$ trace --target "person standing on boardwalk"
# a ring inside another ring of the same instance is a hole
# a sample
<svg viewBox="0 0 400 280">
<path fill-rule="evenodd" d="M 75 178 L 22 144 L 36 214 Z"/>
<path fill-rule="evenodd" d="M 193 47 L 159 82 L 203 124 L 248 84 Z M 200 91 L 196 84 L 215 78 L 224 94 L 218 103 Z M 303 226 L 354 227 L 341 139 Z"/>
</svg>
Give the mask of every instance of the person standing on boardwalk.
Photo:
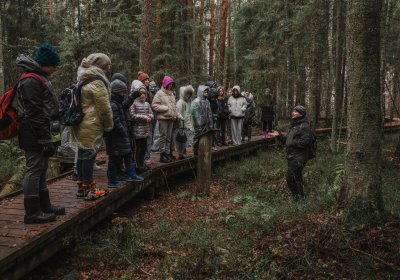
<svg viewBox="0 0 400 280">
<path fill-rule="evenodd" d="M 84 115 L 83 119 L 79 125 L 73 127 L 71 131 L 71 140 L 78 145 L 77 173 L 78 177 L 77 185 L 78 185 L 77 197 L 83 197 L 87 200 L 94 200 L 106 194 L 106 190 L 97 188 L 96 182 L 93 177 L 93 167 L 96 157 L 97 152 L 101 145 L 104 132 L 109 132 L 113 127 L 113 119 L 110 101 L 110 94 L 108 77 L 110 76 L 111 61 L 108 56 L 102 53 L 94 53 L 83 59 L 78 70 L 78 81 L 86 84 L 82 87 L 81 94 L 81 104 Z M 94 81 L 88 82 L 89 78 Z"/>
<path fill-rule="evenodd" d="M 253 104 L 254 96 L 250 92 L 246 91 L 242 95 L 246 98 L 247 104 L 247 106 L 243 123 L 242 136 L 242 143 L 243 141 L 244 143 L 246 136 L 249 143 L 251 141 L 252 131 L 252 126 L 254 121 L 255 113 L 254 107 Z"/>
<path fill-rule="evenodd" d="M 241 143 L 242 136 L 243 122 L 245 114 L 247 107 L 247 102 L 244 96 L 241 95 L 239 86 L 233 86 L 233 93 L 231 97 L 229 97 L 228 102 L 229 109 L 231 120 L 231 133 L 233 145 L 240 145 Z"/>
<path fill-rule="evenodd" d="M 305 197 L 303 187 L 302 172 L 309 158 L 309 152 L 313 143 L 313 133 L 310 128 L 309 123 L 306 117 L 306 107 L 299 105 L 293 109 L 290 129 L 286 136 L 279 133 L 278 139 L 281 141 L 286 143 L 286 154 L 288 165 L 286 180 L 289 188 L 295 200 Z"/>
<path fill-rule="evenodd" d="M 184 119 L 181 123 L 179 127 L 180 129 L 184 130 L 187 137 L 187 142 L 180 142 L 175 140 L 175 145 L 177 149 L 179 155 L 179 159 L 184 159 L 186 152 L 186 148 L 189 143 L 193 137 L 193 121 L 190 112 L 191 108 L 192 98 L 194 94 L 194 89 L 191 85 L 187 85 L 180 88 L 180 98 L 177 103 L 177 109 Z"/>
<path fill-rule="evenodd" d="M 124 100 L 128 95 L 128 90 L 127 86 L 123 81 L 116 79 L 111 84 L 111 105 L 113 116 L 113 129 L 109 132 L 105 132 L 105 140 L 108 157 L 109 155 L 107 172 L 108 182 L 108 188 L 116 188 L 124 186 L 124 182 L 118 179 L 118 172 L 122 162 L 124 164 L 126 171 L 126 181 L 141 181 L 144 179 L 137 175 L 135 166 L 132 161 L 132 149 L 128 125 L 126 119 L 126 112 L 128 109 L 123 107 Z"/>
<path fill-rule="evenodd" d="M 171 149 L 174 123 L 178 121 L 182 121 L 184 119 L 177 110 L 174 92 L 175 88 L 175 82 L 170 76 L 165 76 L 162 83 L 162 87 L 156 94 L 153 99 L 152 105 L 152 109 L 157 112 L 157 119 L 159 123 L 159 129 L 160 137 L 159 141 L 160 149 L 160 163 L 168 163 L 174 160 Z"/>
<path fill-rule="evenodd" d="M 194 139 L 194 145 L 193 149 L 195 157 L 197 155 L 199 146 L 200 134 L 204 132 L 213 127 L 213 118 L 210 105 L 208 98 L 209 91 L 209 87 L 203 85 L 199 85 L 197 92 L 197 97 L 192 103 L 192 111 L 191 113 L 193 120 L 195 134 Z"/>
<path fill-rule="evenodd" d="M 272 133 L 272 128 L 276 113 L 275 111 L 275 107 L 273 102 L 273 98 L 271 94 L 267 93 L 264 97 L 264 99 L 261 105 L 261 118 L 262 124 L 263 138 L 267 138 L 271 137 Z"/>
<path fill-rule="evenodd" d="M 24 223 L 30 224 L 35 223 L 44 223 L 54 221 L 57 215 L 61 215 L 65 214 L 65 208 L 55 206 L 50 203 L 49 193 L 46 181 L 46 175 L 48 167 L 48 158 L 54 155 L 56 148 L 52 140 L 52 133 L 56 132 L 59 125 L 57 121 L 59 112 L 59 107 L 58 100 L 53 87 L 48 77 L 55 72 L 60 62 L 60 58 L 53 46 L 48 43 L 44 43 L 37 49 L 34 61 L 30 56 L 20 55 L 16 61 L 18 67 L 22 68 L 25 73 L 35 73 L 39 76 L 41 80 L 32 77 L 24 79 L 18 84 L 16 96 L 16 106 L 21 123 L 18 138 L 20 148 L 25 151 L 26 167 L 24 178 L 22 182 L 23 187 L 25 212 Z"/>
</svg>

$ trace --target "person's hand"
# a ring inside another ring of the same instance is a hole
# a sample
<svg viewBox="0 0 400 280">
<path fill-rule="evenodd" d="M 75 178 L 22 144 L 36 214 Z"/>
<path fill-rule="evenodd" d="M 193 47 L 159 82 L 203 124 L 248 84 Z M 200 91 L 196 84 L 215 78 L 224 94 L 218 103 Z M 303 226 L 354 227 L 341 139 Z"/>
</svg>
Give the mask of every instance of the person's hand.
<svg viewBox="0 0 400 280">
<path fill-rule="evenodd" d="M 149 123 L 151 123 L 152 119 L 149 117 L 148 116 L 146 122 Z"/>
<path fill-rule="evenodd" d="M 48 142 L 50 143 L 43 144 L 42 147 L 42 155 L 45 157 L 51 157 L 55 154 L 56 148 L 53 142 Z"/>
</svg>

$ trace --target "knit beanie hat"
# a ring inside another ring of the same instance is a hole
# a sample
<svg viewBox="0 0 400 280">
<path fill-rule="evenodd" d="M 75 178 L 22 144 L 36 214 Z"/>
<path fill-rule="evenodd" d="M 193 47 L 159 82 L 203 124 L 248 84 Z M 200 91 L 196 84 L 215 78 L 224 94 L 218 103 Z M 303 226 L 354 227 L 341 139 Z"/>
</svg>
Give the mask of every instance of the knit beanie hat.
<svg viewBox="0 0 400 280">
<path fill-rule="evenodd" d="M 60 63 L 60 59 L 59 55 L 56 50 L 50 43 L 46 42 L 45 42 L 36 50 L 35 55 L 35 60 L 39 65 L 44 66 L 58 66 Z"/>
<path fill-rule="evenodd" d="M 146 81 L 145 80 L 149 79 L 149 75 L 147 73 L 140 71 L 138 73 L 138 80 L 142 82 Z"/>
<path fill-rule="evenodd" d="M 122 81 L 126 84 L 128 83 L 127 80 L 127 79 L 123 74 L 119 73 L 114 73 L 111 78 L 111 82 L 115 81 L 113 80 L 118 80 Z"/>
<path fill-rule="evenodd" d="M 292 110 L 296 111 L 302 115 L 303 117 L 306 116 L 306 109 L 305 107 L 301 105 L 298 105 Z"/>
<path fill-rule="evenodd" d="M 122 81 L 118 79 L 117 79 L 110 83 L 111 91 L 112 93 L 127 92 L 128 90 L 127 85 Z"/>
<path fill-rule="evenodd" d="M 109 57 L 106 55 L 102 53 L 95 53 L 91 54 L 87 57 L 83 59 L 80 66 L 86 68 L 93 66 L 99 67 L 100 69 L 104 69 L 109 65 L 111 65 L 111 61 Z"/>
</svg>

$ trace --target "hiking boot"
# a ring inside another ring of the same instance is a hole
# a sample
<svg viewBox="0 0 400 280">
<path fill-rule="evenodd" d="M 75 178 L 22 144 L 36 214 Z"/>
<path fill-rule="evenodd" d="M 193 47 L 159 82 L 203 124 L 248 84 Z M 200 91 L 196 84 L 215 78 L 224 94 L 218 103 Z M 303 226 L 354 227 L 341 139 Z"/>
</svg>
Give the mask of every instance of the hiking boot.
<svg viewBox="0 0 400 280">
<path fill-rule="evenodd" d="M 171 161 L 171 159 L 167 156 L 168 155 L 164 152 L 160 154 L 160 163 L 170 163 Z"/>
<path fill-rule="evenodd" d="M 51 222 L 56 220 L 56 215 L 53 213 L 44 213 L 40 208 L 40 198 L 38 197 L 26 197 L 28 198 L 24 198 L 24 204 L 25 210 L 24 223 L 27 224 L 33 224 L 46 223 Z"/>
<path fill-rule="evenodd" d="M 84 200 L 87 201 L 92 201 L 97 199 L 108 194 L 108 190 L 102 189 L 97 188 L 96 183 L 94 180 L 92 183 L 88 185 L 84 184 L 82 186 L 85 192 L 85 196 Z"/>
<path fill-rule="evenodd" d="M 46 191 L 41 191 L 39 192 L 40 204 L 41 210 L 45 213 L 53 213 L 56 215 L 65 215 L 65 207 L 59 207 L 51 204 L 48 190 L 44 190 Z"/>
<path fill-rule="evenodd" d="M 108 188 L 119 188 L 125 186 L 125 182 L 121 181 L 110 181 L 112 182 L 108 182 Z"/>
<path fill-rule="evenodd" d="M 166 155 L 170 158 L 171 161 L 175 161 L 177 159 L 172 153 L 172 152 L 169 154 Z"/>
</svg>

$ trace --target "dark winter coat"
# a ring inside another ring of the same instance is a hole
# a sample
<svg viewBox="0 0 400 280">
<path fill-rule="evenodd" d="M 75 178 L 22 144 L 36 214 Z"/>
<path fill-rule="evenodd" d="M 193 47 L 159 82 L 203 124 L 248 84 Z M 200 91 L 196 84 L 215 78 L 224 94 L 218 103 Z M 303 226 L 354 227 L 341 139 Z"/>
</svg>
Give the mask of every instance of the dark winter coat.
<svg viewBox="0 0 400 280">
<path fill-rule="evenodd" d="M 42 151 L 42 145 L 47 143 L 52 142 L 52 132 L 56 132 L 53 128 L 59 128 L 58 124 L 59 108 L 58 100 L 53 87 L 46 74 L 39 65 L 31 58 L 21 54 L 16 60 L 17 66 L 23 69 L 27 73 L 34 72 L 43 76 L 46 87 L 43 87 L 41 83 L 34 78 L 27 78 L 20 82 L 17 89 L 15 106 L 21 119 L 21 125 L 18 136 L 20 149 L 28 151 Z"/>
<path fill-rule="evenodd" d="M 244 125 L 251 125 L 253 119 L 255 115 L 255 112 L 253 104 L 253 100 L 254 98 L 252 94 L 250 94 L 249 97 L 245 97 L 248 104 L 245 112 L 244 123 Z"/>
<path fill-rule="evenodd" d="M 221 99 L 217 99 L 218 111 L 218 116 L 219 120 L 224 120 L 228 118 L 229 116 L 229 108 L 227 104 L 227 99 L 223 98 L 225 99 L 219 100 Z"/>
<path fill-rule="evenodd" d="M 126 110 L 124 110 L 123 105 L 124 98 L 115 94 L 111 94 L 111 107 L 113 114 L 113 120 L 114 124 L 113 129 L 109 132 L 105 133 L 105 140 L 107 152 L 108 155 L 119 156 L 128 154 L 132 152 L 128 128 L 128 125 L 126 119 Z"/>
<path fill-rule="evenodd" d="M 275 109 L 273 105 L 271 103 L 270 105 L 265 103 L 261 105 L 261 121 L 266 122 L 270 121 L 274 121 L 275 117 Z"/>
<path fill-rule="evenodd" d="M 308 160 L 308 153 L 310 149 L 313 142 L 313 135 L 307 119 L 304 117 L 292 120 L 291 127 L 286 137 L 286 152 L 288 161 L 296 161 L 300 162 L 304 165 Z"/>
</svg>

